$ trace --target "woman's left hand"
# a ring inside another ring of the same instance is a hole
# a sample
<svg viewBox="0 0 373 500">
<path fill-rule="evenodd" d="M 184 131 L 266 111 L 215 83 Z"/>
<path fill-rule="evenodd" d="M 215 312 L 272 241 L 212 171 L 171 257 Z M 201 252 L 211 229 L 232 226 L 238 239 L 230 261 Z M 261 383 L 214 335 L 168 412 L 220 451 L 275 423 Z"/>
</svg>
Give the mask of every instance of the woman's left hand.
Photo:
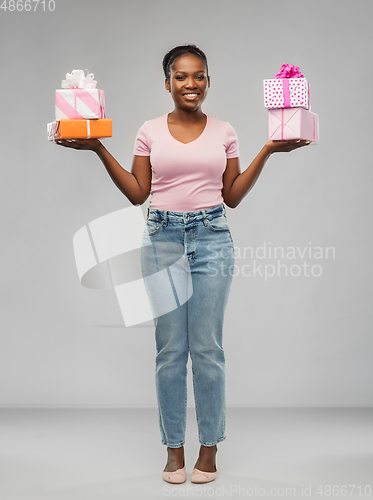
<svg viewBox="0 0 373 500">
<path fill-rule="evenodd" d="M 272 140 L 267 142 L 265 146 L 269 151 L 270 153 L 281 152 L 289 152 L 304 146 L 310 145 L 311 141 L 295 139 L 293 140 Z"/>
</svg>

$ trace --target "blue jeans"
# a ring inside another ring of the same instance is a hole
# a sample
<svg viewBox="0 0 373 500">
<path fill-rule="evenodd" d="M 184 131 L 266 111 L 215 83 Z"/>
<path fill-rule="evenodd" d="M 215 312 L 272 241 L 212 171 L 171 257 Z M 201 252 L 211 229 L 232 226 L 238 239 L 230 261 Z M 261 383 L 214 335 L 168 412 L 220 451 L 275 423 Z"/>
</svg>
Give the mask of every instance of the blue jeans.
<svg viewBox="0 0 373 500">
<path fill-rule="evenodd" d="M 199 442 L 205 446 L 212 446 L 224 440 L 226 411 L 225 390 L 225 358 L 222 342 L 223 321 L 232 279 L 235 259 L 233 241 L 227 221 L 224 204 L 203 210 L 191 212 L 177 212 L 149 208 L 141 249 L 142 272 L 144 277 L 166 268 L 181 256 L 192 285 L 192 294 L 188 300 L 175 302 L 176 306 L 169 312 L 155 317 L 156 357 L 156 389 L 159 413 L 159 421 L 162 443 L 171 448 L 181 447 L 185 442 L 187 403 L 187 366 L 189 351 L 192 361 L 193 383 Z M 163 285 L 148 293 L 151 302 L 169 302 L 166 289 Z M 175 283 L 175 274 L 168 271 L 173 289 L 180 292 L 180 283 Z"/>
</svg>

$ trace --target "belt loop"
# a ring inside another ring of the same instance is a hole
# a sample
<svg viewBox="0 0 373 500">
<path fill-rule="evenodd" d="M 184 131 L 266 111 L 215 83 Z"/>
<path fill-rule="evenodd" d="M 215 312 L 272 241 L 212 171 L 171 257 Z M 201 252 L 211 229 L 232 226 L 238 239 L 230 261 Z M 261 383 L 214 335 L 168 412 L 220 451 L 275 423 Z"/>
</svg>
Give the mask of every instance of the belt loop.
<svg viewBox="0 0 373 500">
<path fill-rule="evenodd" d="M 162 223 L 165 228 L 167 225 L 167 210 L 164 210 L 163 213 L 163 221 Z"/>
<path fill-rule="evenodd" d="M 224 215 L 226 215 L 226 209 L 224 203 L 223 204 Z"/>
<path fill-rule="evenodd" d="M 205 209 L 202 209 L 201 212 L 202 212 L 203 220 L 204 224 L 207 225 L 207 218 Z"/>
</svg>

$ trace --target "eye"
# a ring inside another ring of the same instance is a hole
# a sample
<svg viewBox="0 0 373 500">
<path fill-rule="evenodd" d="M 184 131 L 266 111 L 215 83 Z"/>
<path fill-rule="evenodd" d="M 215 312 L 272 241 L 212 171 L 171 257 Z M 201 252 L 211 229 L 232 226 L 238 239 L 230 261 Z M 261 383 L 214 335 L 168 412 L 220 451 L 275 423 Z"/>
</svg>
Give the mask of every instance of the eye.
<svg viewBox="0 0 373 500">
<path fill-rule="evenodd" d="M 180 80 L 184 78 L 181 76 L 176 76 L 175 79 Z"/>
<path fill-rule="evenodd" d="M 205 79 L 205 76 L 203 75 L 199 75 L 201 76 L 196 77 L 201 80 Z"/>
</svg>

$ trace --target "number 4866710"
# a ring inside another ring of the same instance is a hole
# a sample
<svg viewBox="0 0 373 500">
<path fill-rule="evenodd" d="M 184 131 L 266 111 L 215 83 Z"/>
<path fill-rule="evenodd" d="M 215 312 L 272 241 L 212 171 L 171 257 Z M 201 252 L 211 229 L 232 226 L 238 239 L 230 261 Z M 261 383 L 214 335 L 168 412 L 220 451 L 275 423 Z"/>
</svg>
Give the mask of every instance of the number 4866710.
<svg viewBox="0 0 373 500">
<path fill-rule="evenodd" d="M 0 6 L 0 9 L 7 11 L 19 11 L 17 12 L 24 11 L 28 12 L 31 11 L 35 11 L 38 7 L 44 11 L 54 11 L 56 6 L 54 0 L 3 0 Z"/>
</svg>

